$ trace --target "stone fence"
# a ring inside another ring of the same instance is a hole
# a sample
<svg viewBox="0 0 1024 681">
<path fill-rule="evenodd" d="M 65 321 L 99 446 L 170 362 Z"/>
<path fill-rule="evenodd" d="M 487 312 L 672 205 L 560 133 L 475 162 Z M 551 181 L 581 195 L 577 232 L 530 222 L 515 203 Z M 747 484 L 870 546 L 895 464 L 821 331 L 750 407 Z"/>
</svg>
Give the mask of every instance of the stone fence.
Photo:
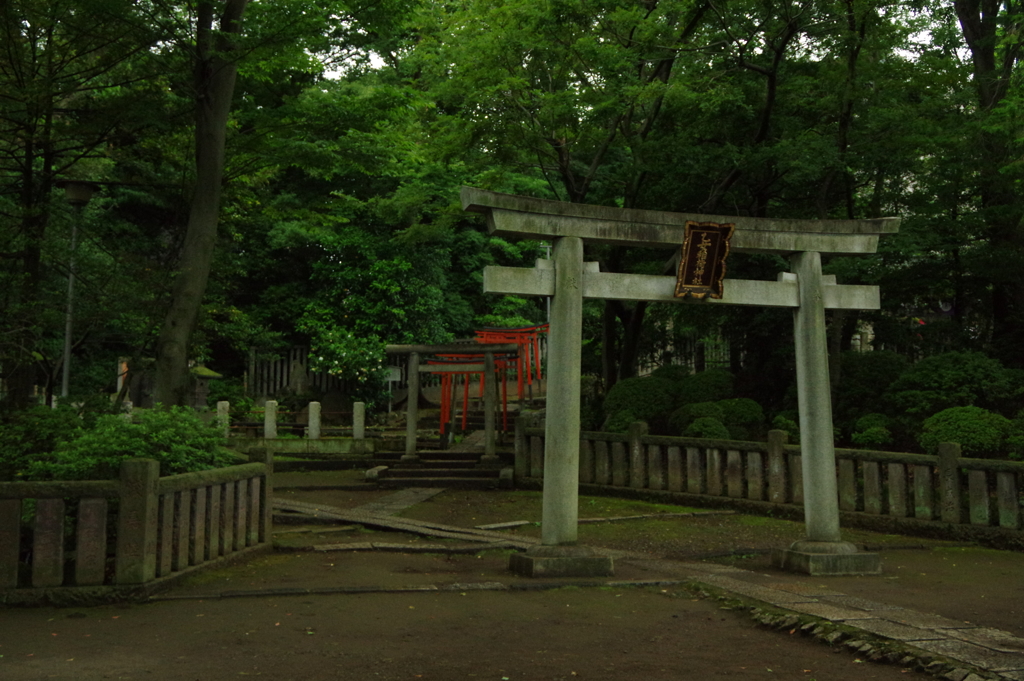
<svg viewBox="0 0 1024 681">
<path fill-rule="evenodd" d="M 308 420 L 304 429 L 305 438 L 311 440 L 320 440 L 322 430 L 321 403 L 314 401 L 308 403 Z M 263 439 L 276 439 L 278 435 L 278 402 L 272 400 L 265 402 L 262 434 Z M 353 409 L 352 440 L 365 440 L 365 404 L 361 402 L 354 402 Z M 217 405 L 217 422 L 226 440 L 230 435 L 230 401 L 219 401 Z"/>
<path fill-rule="evenodd" d="M 159 463 L 149 459 L 124 460 L 118 480 L 90 481 L 0 482 L 0 603 L 20 602 L 27 592 L 92 587 L 139 587 L 245 551 L 271 546 L 272 458 L 258 449 L 251 456 L 251 463 L 206 471 L 159 477 Z M 32 533 L 22 532 L 25 519 Z"/>
<path fill-rule="evenodd" d="M 767 443 L 655 436 L 648 435 L 646 423 L 633 423 L 627 433 L 580 432 L 580 486 L 672 492 L 687 498 L 700 497 L 707 501 L 761 511 L 799 506 L 803 503 L 800 446 L 788 445 L 785 431 L 770 431 Z M 1007 531 L 1022 530 L 1021 499 L 1024 463 L 961 457 L 959 444 L 943 443 L 936 455 L 836 449 L 840 512 L 888 518 L 902 529 L 923 529 L 923 523 L 946 527 L 957 525 Z M 545 430 L 531 426 L 529 415 L 516 420 L 515 473 L 516 480 L 543 478 Z M 868 523 L 868 527 L 894 527 L 894 523 Z"/>
</svg>

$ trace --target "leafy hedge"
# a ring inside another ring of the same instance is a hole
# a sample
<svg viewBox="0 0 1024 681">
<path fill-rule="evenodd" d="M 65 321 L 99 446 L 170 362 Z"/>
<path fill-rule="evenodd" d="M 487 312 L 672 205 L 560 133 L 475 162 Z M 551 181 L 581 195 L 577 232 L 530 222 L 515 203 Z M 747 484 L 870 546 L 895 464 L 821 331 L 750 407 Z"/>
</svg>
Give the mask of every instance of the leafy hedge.
<svg viewBox="0 0 1024 681">
<path fill-rule="evenodd" d="M 78 416 L 70 411 L 55 417 L 33 409 L 12 420 L 19 429 L 37 434 L 15 440 L 4 438 L 5 445 L 0 448 L 0 467 L 9 479 L 42 480 L 54 479 L 61 480 L 113 479 L 118 477 L 122 460 L 130 458 L 150 458 L 159 461 L 161 476 L 221 467 L 233 462 L 234 456 L 223 447 L 223 436 L 215 426 L 205 424 L 192 409 L 177 407 L 168 410 L 155 409 L 139 412 L 131 418 L 126 415 L 102 415 L 91 429 L 83 427 Z"/>
</svg>

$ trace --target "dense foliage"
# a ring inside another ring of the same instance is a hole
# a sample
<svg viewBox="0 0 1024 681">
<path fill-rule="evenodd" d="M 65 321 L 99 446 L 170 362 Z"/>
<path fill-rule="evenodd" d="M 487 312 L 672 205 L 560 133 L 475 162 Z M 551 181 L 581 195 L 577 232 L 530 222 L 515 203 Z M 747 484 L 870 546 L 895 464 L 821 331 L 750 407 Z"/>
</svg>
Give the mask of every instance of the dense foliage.
<svg viewBox="0 0 1024 681">
<path fill-rule="evenodd" d="M 1024 202 L 1019 128 L 1023 16 L 1013 2 L 870 0 L 856 2 L 652 0 L 494 0 L 329 2 L 10 0 L 0 10 L 7 47 L 0 56 L 0 388 L 3 410 L 24 410 L 38 390 L 50 401 L 70 361 L 72 401 L 115 392 L 114 366 L 124 359 L 132 374 L 155 373 L 165 405 L 181 401 L 191 361 L 240 382 L 251 357 L 272 358 L 291 345 L 309 346 L 313 363 L 346 379 L 363 400 L 379 394 L 381 349 L 387 343 L 435 343 L 469 335 L 476 326 L 544 322 L 543 301 L 482 295 L 481 270 L 489 264 L 525 266 L 544 253 L 540 244 L 495 238 L 457 203 L 459 185 L 624 208 L 783 218 L 903 218 L 900 233 L 881 238 L 878 256 L 826 257 L 825 270 L 844 283 L 880 285 L 882 310 L 829 313 L 835 425 L 843 442 L 896 448 L 915 446 L 927 419 L 948 408 L 974 406 L 1011 418 L 1021 407 L 1024 331 Z M 587 393 L 588 420 L 622 424 L 627 412 L 668 428 L 668 415 L 683 405 L 743 398 L 757 401 L 763 420 L 747 405 L 723 416 L 732 434 L 761 437 L 766 421 L 796 429 L 789 311 L 588 300 L 585 309 L 584 365 L 607 395 L 602 412 L 597 389 Z M 672 270 L 664 251 L 588 245 L 586 257 L 608 272 L 659 274 Z M 729 276 L 771 280 L 790 267 L 783 257 L 737 253 L 730 257 Z M 617 404 L 616 388 L 653 366 L 672 365 L 656 374 L 674 387 Z M 95 181 L 100 191 L 87 206 L 68 204 L 61 188 L 69 180 Z M 62 356 L 70 273 L 76 281 L 71 357 Z M 858 422 L 874 412 L 886 417 L 884 425 Z"/>
<path fill-rule="evenodd" d="M 205 424 L 192 409 L 175 407 L 169 410 L 146 410 L 134 416 L 110 414 L 99 417 L 93 427 L 73 432 L 57 440 L 53 449 L 33 450 L 35 455 L 30 462 L 24 455 L 14 460 L 21 469 L 14 472 L 24 479 L 90 480 L 118 478 L 122 460 L 133 458 L 149 458 L 159 462 L 161 476 L 209 469 L 224 466 L 235 461 L 235 457 L 223 447 L 223 434 L 214 426 Z"/>
</svg>

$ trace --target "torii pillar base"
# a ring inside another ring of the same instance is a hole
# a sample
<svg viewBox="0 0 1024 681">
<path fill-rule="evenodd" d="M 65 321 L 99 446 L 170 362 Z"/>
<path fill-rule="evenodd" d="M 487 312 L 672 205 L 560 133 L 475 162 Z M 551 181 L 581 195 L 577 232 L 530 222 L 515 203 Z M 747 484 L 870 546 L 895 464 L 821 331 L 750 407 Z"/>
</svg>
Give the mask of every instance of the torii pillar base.
<svg viewBox="0 0 1024 681">
<path fill-rule="evenodd" d="M 854 544 L 847 542 L 829 542 L 802 540 L 796 542 L 787 549 L 775 550 L 772 554 L 772 563 L 776 568 L 818 576 L 875 575 L 882 573 L 879 554 L 859 551 Z"/>
<path fill-rule="evenodd" d="M 561 545 L 563 546 L 534 546 L 522 554 L 511 554 L 509 561 L 509 570 L 522 576 L 531 577 L 605 577 L 614 575 L 613 559 L 609 556 L 601 556 L 589 547 Z"/>
</svg>

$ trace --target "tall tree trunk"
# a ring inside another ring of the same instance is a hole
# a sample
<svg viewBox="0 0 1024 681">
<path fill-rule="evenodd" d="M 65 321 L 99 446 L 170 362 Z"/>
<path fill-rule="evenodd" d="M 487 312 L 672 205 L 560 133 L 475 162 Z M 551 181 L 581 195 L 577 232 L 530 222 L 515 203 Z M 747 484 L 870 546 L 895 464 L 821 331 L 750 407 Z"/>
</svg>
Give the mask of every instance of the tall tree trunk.
<svg viewBox="0 0 1024 681">
<path fill-rule="evenodd" d="M 197 4 L 197 34 L 195 74 L 194 78 L 196 115 L 195 127 L 196 186 L 192 199 L 186 235 L 172 292 L 172 300 L 158 339 L 157 350 L 155 400 L 166 407 L 186 403 L 190 382 L 188 359 L 190 340 L 196 326 L 211 267 L 217 233 L 223 176 L 227 127 L 235 85 L 237 69 L 233 56 L 233 40 L 241 31 L 243 14 L 249 0 L 226 0 L 222 3 L 204 0 Z M 214 17 L 219 5 L 221 9 L 218 28 L 214 30 Z"/>
<path fill-rule="evenodd" d="M 993 330 L 992 345 L 998 357 L 1011 366 L 1024 366 L 1019 350 L 1024 338 L 1024 282 L 1019 274 L 1024 263 L 1024 231 L 1020 228 L 1024 216 L 1015 177 L 1003 170 L 1016 160 L 1010 147 L 1014 130 L 990 120 L 985 122 L 978 134 L 980 194 L 990 245 L 1003 265 L 1003 272 L 995 274 L 992 281 Z M 980 117 L 984 117 L 1007 105 L 1007 97 L 1022 51 L 1021 43 L 1002 38 L 1017 34 L 1023 26 L 1014 3 L 1003 3 L 996 0 L 955 0 L 954 5 L 966 44 L 970 49 Z"/>
</svg>

